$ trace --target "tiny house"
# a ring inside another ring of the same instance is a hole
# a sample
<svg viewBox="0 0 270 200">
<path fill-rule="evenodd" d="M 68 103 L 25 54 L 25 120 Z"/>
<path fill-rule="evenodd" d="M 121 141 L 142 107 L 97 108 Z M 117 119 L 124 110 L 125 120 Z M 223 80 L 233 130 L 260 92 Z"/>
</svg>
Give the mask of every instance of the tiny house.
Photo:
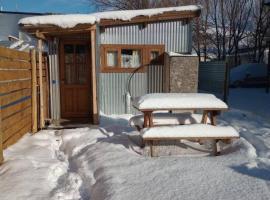
<svg viewBox="0 0 270 200">
<path fill-rule="evenodd" d="M 53 15 L 23 18 L 19 23 L 22 29 L 38 38 L 42 44 L 47 46 L 49 58 L 50 92 L 50 113 L 52 121 L 57 121 L 61 119 L 87 119 L 96 125 L 99 121 L 99 114 L 120 114 L 137 112 L 130 106 L 130 98 L 148 93 L 164 92 L 164 78 L 165 55 L 174 52 L 184 55 L 192 53 L 192 20 L 200 15 L 201 8 L 197 6 L 183 6 L 179 7 L 126 11 L 115 11 L 87 14 Z"/>
</svg>

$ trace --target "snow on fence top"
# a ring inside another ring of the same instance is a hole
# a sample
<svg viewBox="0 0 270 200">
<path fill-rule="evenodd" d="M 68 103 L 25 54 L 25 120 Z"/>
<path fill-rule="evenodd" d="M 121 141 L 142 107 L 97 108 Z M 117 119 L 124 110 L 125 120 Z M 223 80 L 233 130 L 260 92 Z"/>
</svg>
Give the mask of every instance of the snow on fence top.
<svg viewBox="0 0 270 200">
<path fill-rule="evenodd" d="M 135 98 L 132 103 L 137 108 L 141 110 L 159 110 L 182 109 L 211 109 L 215 110 L 224 109 L 228 109 L 228 106 L 224 102 L 219 99 L 214 96 L 216 95 L 201 93 L 156 93 L 154 94 L 147 94 L 140 97 Z"/>
<path fill-rule="evenodd" d="M 17 23 L 24 25 L 31 25 L 35 26 L 40 25 L 54 25 L 63 28 L 70 28 L 74 27 L 79 24 L 94 24 L 100 22 L 101 19 L 107 19 L 118 20 L 129 21 L 133 18 L 139 16 L 146 16 L 150 17 L 154 15 L 161 14 L 165 12 L 180 11 L 197 11 L 201 9 L 201 7 L 196 5 L 190 5 L 188 6 L 173 7 L 163 8 L 148 9 L 140 10 L 135 10 L 115 11 L 101 12 L 90 14 L 77 14 L 55 15 L 37 16 L 31 17 L 27 17 L 22 19 Z"/>
</svg>

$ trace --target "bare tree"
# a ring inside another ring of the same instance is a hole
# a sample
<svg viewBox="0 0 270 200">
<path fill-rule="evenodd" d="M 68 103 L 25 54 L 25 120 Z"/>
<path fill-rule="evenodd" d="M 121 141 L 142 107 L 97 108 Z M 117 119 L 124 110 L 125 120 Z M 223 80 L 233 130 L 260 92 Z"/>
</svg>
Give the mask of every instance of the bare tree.
<svg viewBox="0 0 270 200">
<path fill-rule="evenodd" d="M 264 53 L 266 46 L 266 44 L 264 44 L 264 39 L 268 30 L 270 29 L 270 9 L 266 9 L 264 5 L 264 1 L 262 0 L 254 0 L 254 8 L 252 12 L 252 19 L 254 26 L 251 32 L 252 41 L 253 49 L 253 62 L 259 62 L 263 59 Z"/>
<path fill-rule="evenodd" d="M 102 10 L 120 10 L 137 9 L 141 9 L 152 8 L 163 7 L 176 6 L 189 1 L 186 0 L 94 0 L 93 2 Z"/>
<path fill-rule="evenodd" d="M 247 25 L 249 21 L 252 8 L 253 2 L 252 0 L 213 0 L 207 1 L 209 0 L 204 0 L 205 6 L 208 2 L 209 10 L 207 13 L 209 13 L 209 17 L 207 18 L 208 30 L 204 33 L 208 33 L 208 38 L 211 42 L 212 46 L 216 49 L 216 55 L 218 60 L 225 60 L 227 54 L 231 54 L 234 53 L 235 61 L 237 60 L 238 54 L 239 45 L 246 36 Z"/>
</svg>

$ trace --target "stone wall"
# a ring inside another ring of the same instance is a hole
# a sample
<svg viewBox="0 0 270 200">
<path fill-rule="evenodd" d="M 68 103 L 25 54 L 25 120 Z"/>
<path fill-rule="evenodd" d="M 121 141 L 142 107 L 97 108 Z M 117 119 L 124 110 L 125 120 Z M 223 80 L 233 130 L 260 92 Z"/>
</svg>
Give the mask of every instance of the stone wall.
<svg viewBox="0 0 270 200">
<path fill-rule="evenodd" d="M 165 59 L 164 81 L 165 81 L 164 87 L 164 91 L 166 92 L 177 93 L 181 92 L 182 93 L 190 93 L 197 92 L 198 86 L 198 68 L 199 66 L 198 57 L 193 55 L 185 55 L 173 53 L 167 54 L 166 52 Z"/>
</svg>

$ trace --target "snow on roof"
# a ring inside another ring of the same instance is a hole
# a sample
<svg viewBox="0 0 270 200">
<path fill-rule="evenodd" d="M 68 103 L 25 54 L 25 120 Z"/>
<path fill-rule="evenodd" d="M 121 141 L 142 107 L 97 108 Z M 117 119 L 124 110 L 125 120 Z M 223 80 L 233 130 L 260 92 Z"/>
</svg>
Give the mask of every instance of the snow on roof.
<svg viewBox="0 0 270 200">
<path fill-rule="evenodd" d="M 57 15 L 53 15 L 39 16 L 29 17 L 21 19 L 18 23 L 24 25 L 31 25 L 35 26 L 42 25 L 54 25 L 63 28 L 70 28 L 74 27 L 79 24 L 94 24 L 100 22 L 101 19 L 107 19 L 118 20 L 129 21 L 133 18 L 139 16 L 146 16 L 150 17 L 154 15 L 161 14 L 165 12 L 180 11 L 199 11 L 201 8 L 201 6 L 195 5 L 190 5 L 188 6 L 173 7 L 163 8 L 159 8 L 139 10 L 112 11 L 105 12 L 101 12 L 89 14 L 77 14 Z"/>
</svg>

